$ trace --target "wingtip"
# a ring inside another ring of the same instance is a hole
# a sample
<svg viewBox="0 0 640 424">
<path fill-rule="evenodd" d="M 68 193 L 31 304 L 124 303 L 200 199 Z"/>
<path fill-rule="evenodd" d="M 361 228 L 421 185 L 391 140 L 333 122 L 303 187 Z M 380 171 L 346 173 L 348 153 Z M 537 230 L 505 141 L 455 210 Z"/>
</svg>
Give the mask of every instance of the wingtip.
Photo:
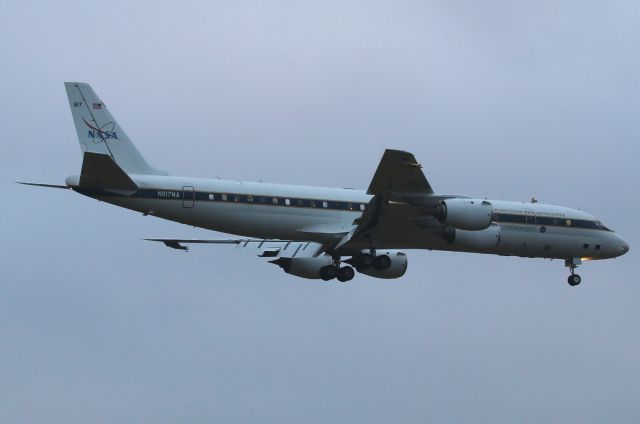
<svg viewBox="0 0 640 424">
<path fill-rule="evenodd" d="M 400 154 L 404 155 L 408 154 L 412 154 L 413 153 L 404 150 L 387 148 L 386 150 L 385 148 L 385 153 L 392 154 Z"/>
</svg>

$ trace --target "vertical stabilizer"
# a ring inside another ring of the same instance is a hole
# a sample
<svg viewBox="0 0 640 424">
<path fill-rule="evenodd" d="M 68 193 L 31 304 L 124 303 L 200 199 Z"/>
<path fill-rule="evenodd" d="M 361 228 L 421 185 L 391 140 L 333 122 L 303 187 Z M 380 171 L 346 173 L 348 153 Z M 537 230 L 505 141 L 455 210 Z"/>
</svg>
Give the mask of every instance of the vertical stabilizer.
<svg viewBox="0 0 640 424">
<path fill-rule="evenodd" d="M 81 149 L 85 152 L 104 154 L 109 155 L 127 174 L 147 174 L 166 175 L 166 173 L 150 166 L 136 148 L 122 128 L 113 117 L 106 106 L 87 83 L 66 82 L 65 86 Z"/>
</svg>

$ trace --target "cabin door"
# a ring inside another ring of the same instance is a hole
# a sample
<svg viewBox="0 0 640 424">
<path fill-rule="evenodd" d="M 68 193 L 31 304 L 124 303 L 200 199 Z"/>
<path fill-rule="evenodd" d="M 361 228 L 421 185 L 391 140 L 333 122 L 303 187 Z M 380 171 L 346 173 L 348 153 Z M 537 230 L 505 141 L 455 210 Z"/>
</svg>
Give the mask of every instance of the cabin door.
<svg viewBox="0 0 640 424">
<path fill-rule="evenodd" d="M 190 186 L 183 186 L 183 192 L 182 207 L 185 208 L 192 208 L 194 207 L 195 195 L 194 187 Z"/>
</svg>

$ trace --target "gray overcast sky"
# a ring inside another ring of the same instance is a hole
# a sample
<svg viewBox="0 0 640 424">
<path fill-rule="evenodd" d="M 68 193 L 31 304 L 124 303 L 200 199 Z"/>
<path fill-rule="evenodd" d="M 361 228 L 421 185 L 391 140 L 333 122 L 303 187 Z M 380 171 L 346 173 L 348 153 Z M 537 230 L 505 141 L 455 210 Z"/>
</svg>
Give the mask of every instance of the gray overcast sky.
<svg viewBox="0 0 640 424">
<path fill-rule="evenodd" d="M 0 422 L 94 423 L 255 422 L 299 423 L 550 422 L 640 422 L 640 291 L 636 253 L 640 248 L 638 184 L 640 85 L 640 6 L 637 1 L 395 1 L 391 2 L 107 1 L 0 1 L 0 98 L 3 148 L 0 157 L 1 234 L 0 319 Z M 62 81 L 89 81 L 149 161 L 176 174 L 345 187 L 367 187 L 385 147 L 413 151 L 436 190 L 501 199 L 538 200 L 589 210 L 623 235 L 631 245 L 631 253 L 619 259 L 588 264 L 581 269 L 583 285 L 570 289 L 562 262 L 423 251 L 410 252 L 408 274 L 400 280 L 384 281 L 361 277 L 347 285 L 295 279 L 273 266 L 224 248 L 194 248 L 188 255 L 139 240 L 144 237 L 211 237 L 217 234 L 146 217 L 68 192 L 15 186 L 14 180 L 60 183 L 80 169 L 81 157 Z"/>
</svg>

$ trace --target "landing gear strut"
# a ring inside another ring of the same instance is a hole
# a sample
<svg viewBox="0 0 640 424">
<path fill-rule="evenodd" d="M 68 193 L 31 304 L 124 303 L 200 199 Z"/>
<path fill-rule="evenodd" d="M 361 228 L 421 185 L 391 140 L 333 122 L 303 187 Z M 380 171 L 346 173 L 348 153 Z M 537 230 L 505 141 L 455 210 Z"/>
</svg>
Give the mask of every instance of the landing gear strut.
<svg viewBox="0 0 640 424">
<path fill-rule="evenodd" d="M 581 258 L 574 258 L 565 260 L 565 266 L 570 268 L 571 274 L 568 278 L 568 284 L 571 286 L 575 286 L 581 284 L 581 277 L 575 273 L 575 269 L 581 264 Z"/>
</svg>

